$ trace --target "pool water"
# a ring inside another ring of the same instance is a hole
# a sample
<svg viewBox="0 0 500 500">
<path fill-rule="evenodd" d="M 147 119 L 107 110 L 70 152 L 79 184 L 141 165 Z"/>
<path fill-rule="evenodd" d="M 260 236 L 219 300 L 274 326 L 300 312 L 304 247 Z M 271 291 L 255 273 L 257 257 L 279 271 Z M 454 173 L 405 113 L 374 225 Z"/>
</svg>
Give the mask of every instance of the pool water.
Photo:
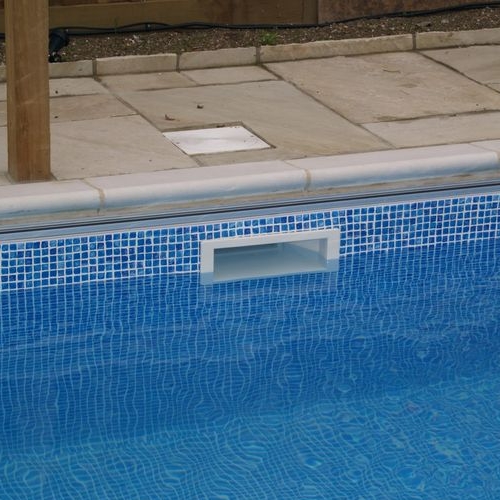
<svg viewBox="0 0 500 500">
<path fill-rule="evenodd" d="M 337 273 L 311 274 L 201 286 L 196 275 L 175 275 L 1 293 L 0 376 L 0 499 L 446 499 L 500 499 L 500 239 L 342 257 Z"/>
</svg>

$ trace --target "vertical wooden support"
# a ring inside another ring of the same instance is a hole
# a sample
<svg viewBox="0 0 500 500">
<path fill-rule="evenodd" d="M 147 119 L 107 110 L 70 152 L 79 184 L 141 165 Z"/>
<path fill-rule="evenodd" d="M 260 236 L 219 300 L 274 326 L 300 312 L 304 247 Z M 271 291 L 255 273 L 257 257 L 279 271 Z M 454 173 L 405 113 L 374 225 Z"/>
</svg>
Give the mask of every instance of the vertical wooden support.
<svg viewBox="0 0 500 500">
<path fill-rule="evenodd" d="M 7 103 L 9 174 L 13 180 L 18 182 L 46 180 L 50 178 L 50 129 L 48 55 L 48 0 L 5 0 L 6 61 L 7 65 Z"/>
</svg>

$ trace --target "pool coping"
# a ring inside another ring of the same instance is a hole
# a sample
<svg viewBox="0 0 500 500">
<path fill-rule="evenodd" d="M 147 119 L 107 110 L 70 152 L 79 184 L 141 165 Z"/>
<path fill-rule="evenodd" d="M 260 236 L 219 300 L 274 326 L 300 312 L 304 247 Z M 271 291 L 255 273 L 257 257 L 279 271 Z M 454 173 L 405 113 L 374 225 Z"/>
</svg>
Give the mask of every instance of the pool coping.
<svg viewBox="0 0 500 500">
<path fill-rule="evenodd" d="M 265 161 L 214 166 L 189 168 L 88 178 L 79 180 L 4 185 L 0 187 L 0 216 L 4 225 L 12 219 L 58 214 L 63 215 L 79 213 L 93 216 L 125 210 L 191 206 L 202 203 L 247 199 L 258 197 L 271 198 L 286 194 L 299 196 L 310 195 L 327 190 L 333 191 L 348 187 L 440 178 L 453 178 L 466 175 L 488 174 L 500 177 L 500 155 L 489 141 L 390 150 L 286 160 Z"/>
</svg>

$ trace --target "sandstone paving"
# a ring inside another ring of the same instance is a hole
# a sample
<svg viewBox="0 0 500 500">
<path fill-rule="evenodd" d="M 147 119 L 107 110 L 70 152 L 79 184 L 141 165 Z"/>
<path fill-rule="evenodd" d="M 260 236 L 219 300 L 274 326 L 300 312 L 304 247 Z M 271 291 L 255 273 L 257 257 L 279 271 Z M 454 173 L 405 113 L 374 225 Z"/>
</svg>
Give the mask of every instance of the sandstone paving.
<svg viewBox="0 0 500 500">
<path fill-rule="evenodd" d="M 195 83 L 178 72 L 158 72 L 156 73 L 145 73 L 126 75 L 115 75 L 103 76 L 99 78 L 103 85 L 112 92 L 117 94 L 143 90 L 153 90 L 182 87 L 194 86 Z"/>
<path fill-rule="evenodd" d="M 489 84 L 500 84 L 500 46 L 496 45 L 490 45 L 486 46 L 475 46 L 438 50 L 424 51 L 425 55 L 435 60 L 445 64 L 453 68 L 471 78 L 482 83 Z"/>
<path fill-rule="evenodd" d="M 387 121 L 428 116 L 500 109 L 500 94 L 469 79 L 452 70 L 417 53 L 401 52 L 360 56 L 286 62 L 265 65 L 271 70 L 348 119 L 357 123 Z"/>
<path fill-rule="evenodd" d="M 483 139 L 494 139 L 500 137 L 500 112 L 487 112 L 483 113 L 473 113 L 449 116 L 443 116 L 391 122 L 384 122 L 365 124 L 366 129 L 381 137 L 396 147 L 408 147 L 438 144 L 457 143 L 475 141 Z"/>
<path fill-rule="evenodd" d="M 55 98 L 51 99 L 50 104 L 50 117 L 52 122 L 63 122 L 87 120 L 91 120 L 112 117 L 132 115 L 136 112 L 111 95 L 107 94 L 101 95 L 74 96 Z"/>
<path fill-rule="evenodd" d="M 195 162 L 168 141 L 146 121 L 137 116 L 65 123 L 53 126 L 52 139 L 52 149 L 54 161 L 53 172 L 58 179 L 69 179 L 126 173 L 136 173 L 197 166 Z"/>
<path fill-rule="evenodd" d="M 64 96 L 93 95 L 94 94 L 105 94 L 109 92 L 98 82 L 92 78 L 65 78 L 51 79 L 49 83 L 50 93 L 51 97 Z"/>
<path fill-rule="evenodd" d="M 245 83 L 234 85 L 218 85 L 133 93 L 127 94 L 122 97 L 161 131 L 240 124 L 244 125 L 261 138 L 275 148 L 286 152 L 288 157 L 372 150 L 388 148 L 385 143 L 360 127 L 354 125 L 287 83 L 279 81 Z"/>
<path fill-rule="evenodd" d="M 62 78 L 52 79 L 49 81 L 50 97 L 75 96 L 84 95 L 103 94 L 108 93 L 105 87 L 92 78 L 84 77 L 86 78 Z M 7 87 L 6 83 L 0 83 L 0 101 L 5 101 L 7 98 Z"/>
<path fill-rule="evenodd" d="M 57 180 L 76 179 L 98 176 L 131 173 L 140 173 L 177 168 L 193 167 L 198 164 L 165 139 L 161 133 L 139 116 L 127 116 L 116 118 L 108 118 L 52 124 L 51 131 L 52 171 Z M 7 172 L 6 143 L 6 127 L 1 127 L 0 132 L 0 172 Z"/>
<path fill-rule="evenodd" d="M 183 71 L 182 74 L 186 76 L 198 84 L 206 85 L 217 84 L 222 84 L 237 83 L 255 81 L 272 80 L 276 79 L 276 76 L 262 68 L 257 66 L 243 66 L 241 67 L 231 67 L 211 69 L 201 69 L 197 70 Z"/>
</svg>

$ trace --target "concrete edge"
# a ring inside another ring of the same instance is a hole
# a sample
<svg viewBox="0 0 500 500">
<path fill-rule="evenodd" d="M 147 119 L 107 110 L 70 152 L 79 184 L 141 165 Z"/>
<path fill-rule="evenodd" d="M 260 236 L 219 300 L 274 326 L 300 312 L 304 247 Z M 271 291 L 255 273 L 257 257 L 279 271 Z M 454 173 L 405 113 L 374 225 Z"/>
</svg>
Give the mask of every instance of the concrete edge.
<svg viewBox="0 0 500 500">
<path fill-rule="evenodd" d="M 317 41 L 305 43 L 287 44 L 289 45 L 262 46 L 260 50 L 260 63 L 279 62 L 327 57 L 356 55 L 387 52 L 409 51 L 413 50 L 413 37 L 410 33 L 406 35 L 398 35 L 368 38 L 337 40 Z"/>
<path fill-rule="evenodd" d="M 135 73 L 158 72 L 176 71 L 179 57 L 175 54 L 166 54 L 146 55 L 104 58 L 96 59 L 93 65 L 95 76 L 132 74 Z"/>
<path fill-rule="evenodd" d="M 49 64 L 50 78 L 84 77 L 136 73 L 159 72 L 257 64 L 262 63 L 326 57 L 369 54 L 374 53 L 434 49 L 459 46 L 500 44 L 500 28 L 492 28 L 478 30 L 447 32 L 428 32 L 367 38 L 317 41 L 300 44 L 237 48 L 206 51 L 187 52 L 178 54 L 173 53 L 137 56 L 115 57 Z M 0 83 L 6 81 L 6 67 L 0 64 Z"/>
<path fill-rule="evenodd" d="M 228 48 L 216 50 L 206 51 L 185 52 L 178 55 L 178 71 L 197 69 L 225 67 L 232 66 L 253 65 L 257 64 L 257 47 L 242 47 L 240 48 Z"/>
<path fill-rule="evenodd" d="M 57 181 L 32 184 L 0 185 L 0 216 L 4 219 L 84 211 L 97 214 L 110 210 L 145 209 L 157 206 L 183 206 L 200 202 L 212 202 L 264 196 L 276 196 L 289 193 L 303 195 L 316 191 L 354 186 L 413 180 L 424 180 L 441 177 L 492 172 L 500 174 L 500 160 L 498 152 L 482 147 L 480 143 L 465 143 L 456 145 L 415 148 L 280 161 L 280 160 L 152 172 L 145 174 L 128 174 L 91 178 L 81 181 Z"/>
</svg>

